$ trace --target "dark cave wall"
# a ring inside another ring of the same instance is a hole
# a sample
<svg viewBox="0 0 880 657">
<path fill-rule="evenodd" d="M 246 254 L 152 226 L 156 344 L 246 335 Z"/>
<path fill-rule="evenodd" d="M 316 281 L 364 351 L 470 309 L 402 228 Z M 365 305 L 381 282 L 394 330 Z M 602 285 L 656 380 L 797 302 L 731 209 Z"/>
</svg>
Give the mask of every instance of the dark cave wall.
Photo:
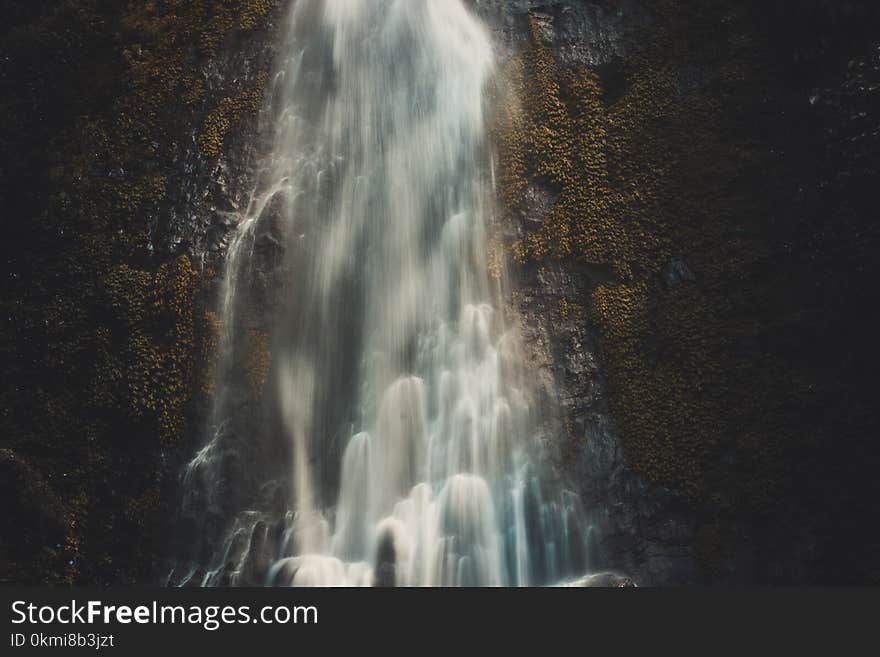
<svg viewBox="0 0 880 657">
<path fill-rule="evenodd" d="M 873 188 L 877 179 L 880 79 L 877 11 L 870 2 L 693 0 L 561 2 L 479 0 L 470 3 L 491 21 L 501 47 L 498 81 L 493 88 L 501 207 L 493 258 L 504 259 L 517 290 L 511 301 L 546 387 L 560 392 L 557 424 L 548 428 L 560 447 L 560 464 L 597 515 L 596 566 L 626 571 L 644 583 L 876 583 L 879 531 L 873 525 L 877 427 L 872 374 L 877 370 Z M 220 325 L 211 311 L 231 213 L 245 202 L 253 158 L 259 147 L 259 115 L 283 2 L 252 0 L 113 2 L 106 0 L 60 0 L 54 3 L 8 2 L 0 47 L 3 116 L 0 199 L 4 221 L 1 347 L 5 372 L 0 419 L 0 484 L 7 509 L 0 532 L 0 577 L 4 583 L 125 583 L 162 581 L 168 555 L 176 552 L 177 474 L 203 440 L 203 420 L 212 390 L 212 360 Z M 266 363 L 265 345 L 255 338 L 252 381 L 260 382 Z"/>
</svg>

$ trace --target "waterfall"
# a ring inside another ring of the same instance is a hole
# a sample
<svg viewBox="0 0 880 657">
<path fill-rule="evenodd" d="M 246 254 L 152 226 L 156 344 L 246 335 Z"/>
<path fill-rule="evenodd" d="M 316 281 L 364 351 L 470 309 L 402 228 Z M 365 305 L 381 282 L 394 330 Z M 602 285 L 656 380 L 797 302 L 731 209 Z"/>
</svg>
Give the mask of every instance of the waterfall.
<svg viewBox="0 0 880 657">
<path fill-rule="evenodd" d="M 493 71 L 493 51 L 487 31 L 461 0 L 296 0 L 290 12 L 266 111 L 273 140 L 260 165 L 257 188 L 229 243 L 220 313 L 224 329 L 210 439 L 186 470 L 184 504 L 199 546 L 181 583 L 199 584 L 484 586 L 552 584 L 585 572 L 587 528 L 576 496 L 565 491 L 549 470 L 538 430 L 540 413 L 515 329 L 505 321 L 500 283 L 489 275 L 487 233 L 493 202 L 491 146 L 486 135 L 484 89 Z M 248 385 L 255 335 L 266 335 L 270 364 L 258 395 Z"/>
</svg>

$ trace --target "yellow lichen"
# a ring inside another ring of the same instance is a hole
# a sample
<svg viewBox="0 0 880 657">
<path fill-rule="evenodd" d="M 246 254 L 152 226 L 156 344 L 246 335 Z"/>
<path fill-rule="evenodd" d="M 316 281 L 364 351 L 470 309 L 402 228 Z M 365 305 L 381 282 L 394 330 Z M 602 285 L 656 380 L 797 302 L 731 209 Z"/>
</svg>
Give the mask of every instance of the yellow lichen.
<svg viewBox="0 0 880 657">
<path fill-rule="evenodd" d="M 161 265 L 155 273 L 133 269 L 127 265 L 120 265 L 107 278 L 105 283 L 114 307 L 118 310 L 127 327 L 127 353 L 108 368 L 111 376 L 125 380 L 128 387 L 127 399 L 130 413 L 137 419 L 148 414 L 156 419 L 159 439 L 168 445 L 181 439 L 185 424 L 184 409 L 191 395 L 194 360 L 194 327 L 193 308 L 196 274 L 185 255 L 172 262 Z"/>
<path fill-rule="evenodd" d="M 199 144 L 201 152 L 208 157 L 215 157 L 219 154 L 225 139 L 231 128 L 243 115 L 248 113 L 252 114 L 258 111 L 262 101 L 267 75 L 265 71 L 258 74 L 256 83 L 252 88 L 244 90 L 234 97 L 228 97 L 222 100 L 219 106 L 208 115 L 199 138 Z"/>
<path fill-rule="evenodd" d="M 245 367 L 247 379 L 252 393 L 255 398 L 259 398 L 268 379 L 271 362 L 271 356 L 269 344 L 269 335 L 264 331 L 252 329 L 247 332 L 246 345 Z"/>
</svg>

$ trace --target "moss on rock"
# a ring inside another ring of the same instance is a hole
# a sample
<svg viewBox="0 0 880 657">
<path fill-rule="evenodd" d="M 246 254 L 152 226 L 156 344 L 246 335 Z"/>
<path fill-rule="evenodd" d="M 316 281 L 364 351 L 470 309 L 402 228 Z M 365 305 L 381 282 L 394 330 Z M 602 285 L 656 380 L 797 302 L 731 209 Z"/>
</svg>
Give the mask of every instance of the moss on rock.
<svg viewBox="0 0 880 657">
<path fill-rule="evenodd" d="M 853 380 L 837 382 L 854 393 L 850 404 L 831 393 L 826 377 L 837 368 L 817 367 L 802 352 L 797 356 L 775 337 L 787 329 L 800 352 L 811 340 L 807 315 L 833 322 L 825 305 L 801 294 L 816 284 L 788 255 L 794 243 L 823 261 L 839 246 L 850 249 L 852 238 L 835 232 L 835 245 L 808 240 L 792 218 L 784 225 L 777 216 L 812 212 L 793 201 L 810 184 L 822 195 L 822 177 L 785 154 L 820 136 L 804 95 L 796 130 L 787 122 L 788 88 L 803 82 L 787 79 L 791 59 L 778 56 L 757 8 L 724 1 L 666 0 L 650 5 L 649 20 L 626 38 L 632 50 L 625 58 L 599 70 L 562 67 L 532 17 L 528 44 L 502 69 L 499 87 L 511 89 L 511 100 L 498 103 L 496 126 L 500 201 L 511 217 L 532 211 L 527 202 L 528 187 L 548 189 L 555 201 L 546 216 L 535 217 L 505 249 L 521 268 L 551 259 L 600 265 L 614 273 L 610 280 L 593 285 L 588 299 L 574 300 L 589 309 L 584 318 L 597 332 L 610 409 L 627 462 L 648 480 L 683 493 L 702 524 L 699 549 L 709 580 L 723 576 L 737 542 L 761 550 L 774 541 L 795 550 L 785 533 L 811 526 L 811 483 L 826 476 L 816 468 L 815 454 L 831 448 L 827 438 L 837 425 L 844 435 L 870 433 L 867 416 L 856 411 L 863 398 Z M 823 403 L 846 409 L 844 418 L 818 420 Z M 827 266 L 841 280 L 853 280 L 855 270 L 839 262 Z M 765 552 L 758 558 L 766 572 L 784 558 Z M 839 206 L 814 223 L 832 225 L 842 213 Z M 862 229 L 857 234 L 875 244 L 878 231 Z M 788 290 L 797 290 L 798 301 L 779 303 Z M 825 522 L 834 522 L 831 506 L 822 506 Z M 793 265 L 787 272 L 774 264 L 783 261 Z"/>
</svg>

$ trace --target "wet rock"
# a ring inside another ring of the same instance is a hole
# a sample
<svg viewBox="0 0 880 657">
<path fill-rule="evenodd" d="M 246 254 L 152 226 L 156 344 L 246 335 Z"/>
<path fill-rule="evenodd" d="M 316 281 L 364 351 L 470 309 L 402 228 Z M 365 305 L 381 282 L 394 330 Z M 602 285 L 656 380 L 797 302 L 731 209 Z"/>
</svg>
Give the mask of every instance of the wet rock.
<svg viewBox="0 0 880 657">
<path fill-rule="evenodd" d="M 195 588 L 200 587 L 206 575 L 206 571 L 200 567 L 187 579 L 183 581 L 180 585 L 184 588 Z"/>
<path fill-rule="evenodd" d="M 535 184 L 529 184 L 524 191 L 524 196 L 519 213 L 523 225 L 534 224 L 539 224 L 543 223 L 553 210 L 558 198 L 558 191 L 550 189 L 549 187 Z"/>
<path fill-rule="evenodd" d="M 239 583 L 243 586 L 256 586 L 264 584 L 271 562 L 271 546 L 268 539 L 269 529 L 265 522 L 259 520 L 254 526 L 251 535 L 250 543 L 247 554 L 242 564 Z"/>
<path fill-rule="evenodd" d="M 230 587 L 238 585 L 238 573 L 235 569 L 235 564 L 231 562 L 228 562 L 217 576 L 215 586 L 224 587 Z"/>
<path fill-rule="evenodd" d="M 36 569 L 43 565 L 39 560 L 56 558 L 65 540 L 67 525 L 64 505 L 39 472 L 21 456 L 10 449 L 0 449 L 0 497 L 4 502 L 4 512 L 0 517 L 0 561 L 4 556 L 32 563 Z M 45 575 L 36 572 L 24 577 L 22 581 L 39 581 Z M 16 583 L 15 573 L 8 573 L 4 577 L 12 577 L 11 583 Z"/>
<path fill-rule="evenodd" d="M 604 572 L 586 576 L 574 582 L 571 586 L 584 587 L 621 588 L 636 587 L 636 583 L 630 577 L 611 572 Z"/>
<path fill-rule="evenodd" d="M 373 587 L 394 587 L 396 584 L 396 553 L 394 543 L 394 536 L 390 531 L 383 534 L 377 549 L 377 566 L 374 573 Z"/>
<path fill-rule="evenodd" d="M 668 288 L 674 288 L 684 283 L 695 280 L 695 276 L 686 263 L 681 257 L 672 257 L 666 262 L 661 271 L 662 276 L 665 283 Z"/>
<path fill-rule="evenodd" d="M 179 173 L 178 184 L 169 190 L 164 212 L 152 218 L 151 238 L 157 255 L 177 252 L 185 247 L 190 253 L 194 262 L 201 266 L 218 266 L 228 246 L 228 234 L 243 216 L 258 168 L 254 166 L 264 137 L 259 115 L 248 115 L 240 118 L 226 136 L 217 158 L 206 156 L 199 148 L 200 123 L 194 124 L 190 138 L 174 145 L 169 157 Z M 201 66 L 198 73 L 205 86 L 207 111 L 221 104 L 223 100 L 245 90 L 257 88 L 262 72 L 270 69 L 277 45 L 276 32 L 281 22 L 285 3 L 278 3 L 266 25 L 232 48 L 221 49 L 216 56 Z M 181 102 L 181 116 L 186 116 L 191 111 Z"/>
<path fill-rule="evenodd" d="M 580 300 L 588 299 L 594 286 L 613 279 L 613 273 L 600 266 L 565 261 L 549 263 L 539 268 L 521 268 L 513 272 L 517 291 L 510 312 L 523 332 L 527 360 L 533 367 L 534 379 L 543 389 L 543 408 L 555 409 L 545 417 L 544 435 L 560 437 L 553 442 L 558 452 L 558 469 L 580 494 L 591 524 L 590 568 L 627 573 L 642 585 L 665 585 L 691 583 L 699 576 L 697 561 L 692 549 L 695 521 L 674 492 L 647 483 L 626 464 L 609 410 L 594 329 Z M 682 280 L 691 275 L 683 261 L 673 271 Z"/>
<path fill-rule="evenodd" d="M 560 62 L 566 66 L 603 66 L 625 55 L 631 47 L 627 39 L 628 32 L 633 26 L 648 20 L 648 15 L 635 0 L 624 0 L 612 4 L 599 2 L 571 2 L 567 0 L 477 0 L 477 9 L 496 30 L 500 43 L 512 52 L 524 42 L 528 34 L 528 15 L 532 16 L 538 30 L 539 37 L 554 50 Z"/>
<path fill-rule="evenodd" d="M 269 572 L 268 581 L 269 585 L 274 587 L 291 586 L 294 580 L 296 573 L 300 566 L 300 562 L 293 558 L 286 558 L 274 565 Z"/>
</svg>

